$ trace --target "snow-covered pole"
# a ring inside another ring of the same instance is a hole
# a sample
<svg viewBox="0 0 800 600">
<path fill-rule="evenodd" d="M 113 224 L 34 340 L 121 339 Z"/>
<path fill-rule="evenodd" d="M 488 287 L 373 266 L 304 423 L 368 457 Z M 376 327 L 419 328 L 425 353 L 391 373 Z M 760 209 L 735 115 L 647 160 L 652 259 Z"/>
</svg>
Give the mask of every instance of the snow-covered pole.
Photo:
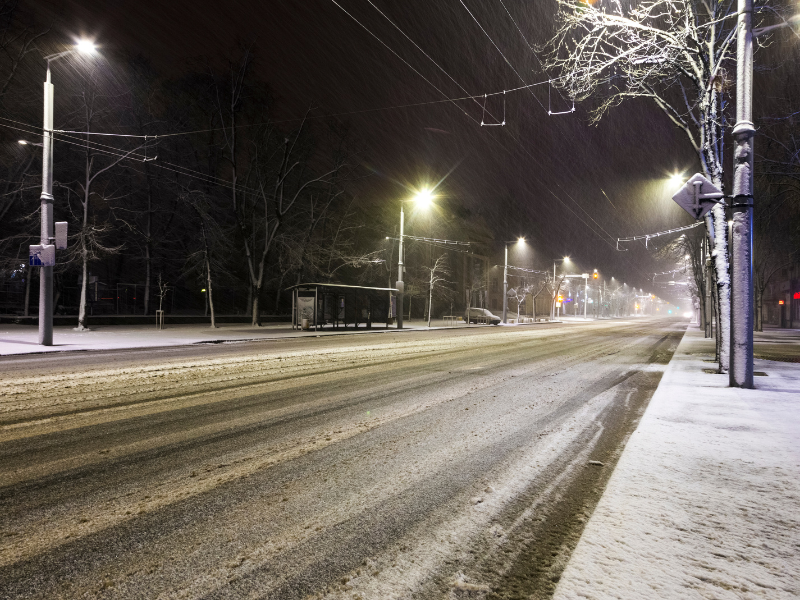
<svg viewBox="0 0 800 600">
<path fill-rule="evenodd" d="M 403 242 L 404 236 L 404 219 L 403 200 L 401 200 L 400 223 L 400 230 L 399 245 L 398 274 L 396 288 L 398 289 L 397 298 L 397 329 L 403 329 L 403 325 L 404 285 L 403 281 L 404 261 L 404 246 Z"/>
<path fill-rule="evenodd" d="M 504 277 L 503 286 L 503 312 L 502 323 L 507 324 L 508 285 L 508 246 L 509 242 L 505 242 L 505 247 Z"/>
<path fill-rule="evenodd" d="M 753 65 L 752 0 L 738 0 L 736 122 L 733 132 L 735 142 L 733 184 L 731 258 L 731 330 L 729 384 L 733 387 L 753 388 L 753 316 L 752 259 L 753 185 L 753 141 L 755 130 L 752 121 L 752 79 Z"/>
<path fill-rule="evenodd" d="M 43 140 L 41 210 L 41 231 L 40 242 L 43 247 L 52 243 L 54 232 L 54 225 L 52 183 L 53 177 L 52 160 L 53 100 L 54 94 L 51 79 L 50 60 L 48 60 L 46 78 L 44 85 Z M 53 342 L 53 266 L 42 266 L 40 273 L 40 292 L 38 322 L 38 341 L 40 345 L 51 346 Z"/>
</svg>

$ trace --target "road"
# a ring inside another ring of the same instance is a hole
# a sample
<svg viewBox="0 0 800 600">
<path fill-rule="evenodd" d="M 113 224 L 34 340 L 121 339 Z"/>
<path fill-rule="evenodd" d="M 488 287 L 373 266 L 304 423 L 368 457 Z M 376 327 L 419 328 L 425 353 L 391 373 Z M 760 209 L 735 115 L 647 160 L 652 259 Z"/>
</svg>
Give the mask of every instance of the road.
<svg viewBox="0 0 800 600">
<path fill-rule="evenodd" d="M 0 598 L 362 598 L 549 598 L 627 439 L 641 416 L 687 324 L 678 319 L 632 319 L 589 323 L 390 333 L 130 351 L 65 353 L 0 359 Z"/>
</svg>

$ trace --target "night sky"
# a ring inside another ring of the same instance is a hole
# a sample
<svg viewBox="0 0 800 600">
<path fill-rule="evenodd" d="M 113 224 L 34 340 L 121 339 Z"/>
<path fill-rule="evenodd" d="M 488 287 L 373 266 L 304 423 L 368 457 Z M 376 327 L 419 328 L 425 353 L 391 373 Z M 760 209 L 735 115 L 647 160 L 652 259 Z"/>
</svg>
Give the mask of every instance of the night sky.
<svg viewBox="0 0 800 600">
<path fill-rule="evenodd" d="M 446 102 L 441 99 L 496 92 L 546 80 L 535 48 L 551 36 L 554 1 L 447 0 L 404 2 L 336 0 L 365 27 L 359 25 L 331 0 L 202 2 L 185 0 L 154 2 L 146 0 L 67 0 L 39 5 L 72 35 L 90 35 L 101 47 L 122 49 L 148 57 L 159 70 L 180 75 L 189 61 L 221 65 L 226 56 L 235 58 L 238 44 L 254 44 L 257 75 L 271 85 L 277 99 L 275 119 L 299 118 L 312 105 L 313 115 L 352 114 L 336 117 L 351 124 L 365 145 L 364 162 L 376 175 L 367 181 L 363 192 L 374 198 L 375 210 L 394 210 L 399 196 L 408 193 L 398 182 L 413 186 L 434 182 L 451 173 L 439 190 L 490 222 L 498 241 L 525 236 L 534 249 L 525 262 L 546 269 L 555 257 L 570 255 L 581 270 L 599 269 L 602 273 L 648 289 L 647 275 L 666 266 L 653 261 L 642 245 L 629 245 L 630 252 L 616 252 L 614 238 L 648 233 L 691 223 L 690 218 L 671 201 L 670 173 L 699 171 L 696 157 L 683 137 L 652 104 L 632 101 L 615 109 L 597 126 L 589 126 L 585 107 L 578 105 L 574 114 L 548 117 L 547 111 L 569 110 L 572 105 L 554 90 L 548 102 L 548 84 L 505 94 L 486 99 Z M 506 127 L 480 127 L 480 120 L 500 121 L 505 113 Z M 432 103 L 414 107 L 372 110 L 414 103 Z M 399 58 L 368 33 L 367 28 L 403 59 Z"/>
</svg>

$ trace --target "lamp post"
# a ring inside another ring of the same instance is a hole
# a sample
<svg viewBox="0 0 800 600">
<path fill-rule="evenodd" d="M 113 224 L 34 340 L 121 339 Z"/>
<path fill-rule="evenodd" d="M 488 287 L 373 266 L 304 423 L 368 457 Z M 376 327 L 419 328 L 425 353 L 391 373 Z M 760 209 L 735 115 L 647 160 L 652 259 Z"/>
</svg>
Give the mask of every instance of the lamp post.
<svg viewBox="0 0 800 600">
<path fill-rule="evenodd" d="M 753 309 L 752 286 L 752 231 L 753 209 L 753 139 L 755 131 L 752 121 L 752 73 L 753 69 L 752 16 L 753 0 L 739 0 L 738 5 L 736 113 L 736 123 L 733 130 L 733 136 L 735 141 L 732 212 L 731 267 L 731 336 L 729 386 L 753 388 Z"/>
<path fill-rule="evenodd" d="M 553 280 L 553 301 L 551 305 L 551 320 L 555 320 L 555 307 L 557 294 L 557 290 L 555 286 L 556 276 L 556 263 L 559 262 L 570 263 L 570 257 L 565 257 L 561 259 L 554 259 Z"/>
<path fill-rule="evenodd" d="M 47 62 L 46 80 L 44 84 L 43 139 L 41 210 L 41 222 L 40 245 L 45 246 L 50 245 L 54 239 L 54 223 L 52 185 L 53 175 L 53 115 L 54 87 L 51 81 L 51 62 L 76 52 L 91 53 L 95 48 L 93 42 L 82 40 L 76 44 L 76 48 L 44 57 Z M 38 322 L 38 344 L 51 347 L 53 341 L 53 266 L 42 266 L 40 273 L 40 292 Z"/>
<path fill-rule="evenodd" d="M 753 182 L 753 140 L 755 131 L 752 116 L 753 38 L 772 30 L 800 23 L 800 14 L 786 20 L 781 24 L 762 28 L 754 32 L 752 26 L 753 0 L 738 0 L 736 123 L 732 131 L 735 143 L 733 184 L 731 258 L 731 327 L 729 381 L 731 387 L 753 388 L 753 295 L 752 262 Z"/>
<path fill-rule="evenodd" d="M 502 322 L 507 325 L 508 291 L 508 245 L 514 243 L 521 245 L 525 243 L 525 237 L 521 237 L 516 240 L 504 242 L 505 248 L 504 277 L 503 298 L 503 313 Z"/>
<path fill-rule="evenodd" d="M 588 280 L 589 280 L 588 276 L 586 277 L 585 278 L 585 287 L 584 308 L 584 317 L 585 321 L 587 319 L 588 299 Z"/>
<path fill-rule="evenodd" d="M 398 269 L 398 277 L 396 287 L 398 289 L 397 300 L 397 329 L 403 329 L 404 281 L 403 282 L 404 268 L 404 206 L 407 199 L 401 199 L 400 224 L 399 250 Z M 426 207 L 430 205 L 434 197 L 431 191 L 424 189 L 415 195 L 413 199 L 421 203 Z"/>
</svg>

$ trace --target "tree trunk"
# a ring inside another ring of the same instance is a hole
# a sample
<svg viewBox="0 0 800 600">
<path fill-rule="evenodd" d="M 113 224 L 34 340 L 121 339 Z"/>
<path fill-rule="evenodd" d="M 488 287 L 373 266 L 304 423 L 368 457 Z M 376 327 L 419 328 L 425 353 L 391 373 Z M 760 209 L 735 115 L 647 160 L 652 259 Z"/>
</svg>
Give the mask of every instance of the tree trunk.
<svg viewBox="0 0 800 600">
<path fill-rule="evenodd" d="M 728 229 L 725 213 L 725 207 L 718 203 L 712 210 L 715 231 L 714 258 L 718 296 L 718 317 L 719 369 L 720 373 L 727 373 L 729 368 L 730 342 L 730 316 L 731 312 L 730 297 L 730 282 L 727 233 Z"/>
<path fill-rule="evenodd" d="M 88 252 L 86 248 L 85 236 L 81 236 L 82 244 L 82 275 L 81 290 L 79 308 L 78 326 L 75 330 L 82 331 L 86 330 L 86 301 L 88 278 Z"/>
<path fill-rule="evenodd" d="M 253 286 L 251 290 L 252 298 L 252 316 L 251 325 L 259 327 L 261 326 L 261 318 L 259 305 L 259 301 L 261 292 L 261 288 Z"/>
<path fill-rule="evenodd" d="M 215 319 L 215 312 L 213 300 L 212 283 L 212 277 L 210 261 L 206 252 L 206 258 L 207 284 L 207 299 L 210 311 L 211 323 L 211 328 L 216 328 Z"/>
<path fill-rule="evenodd" d="M 432 294 L 433 286 L 431 285 L 429 290 L 428 311 L 428 318 L 427 325 L 430 329 L 431 324 L 432 312 Z"/>
<path fill-rule="evenodd" d="M 150 242 L 148 238 L 146 245 L 146 271 L 145 278 L 144 301 L 144 315 L 147 315 L 149 311 L 149 302 L 151 282 L 151 261 Z"/>
<path fill-rule="evenodd" d="M 29 316 L 30 293 L 31 285 L 31 279 L 34 271 L 29 264 L 26 267 L 25 285 L 24 304 L 24 316 Z"/>
</svg>

